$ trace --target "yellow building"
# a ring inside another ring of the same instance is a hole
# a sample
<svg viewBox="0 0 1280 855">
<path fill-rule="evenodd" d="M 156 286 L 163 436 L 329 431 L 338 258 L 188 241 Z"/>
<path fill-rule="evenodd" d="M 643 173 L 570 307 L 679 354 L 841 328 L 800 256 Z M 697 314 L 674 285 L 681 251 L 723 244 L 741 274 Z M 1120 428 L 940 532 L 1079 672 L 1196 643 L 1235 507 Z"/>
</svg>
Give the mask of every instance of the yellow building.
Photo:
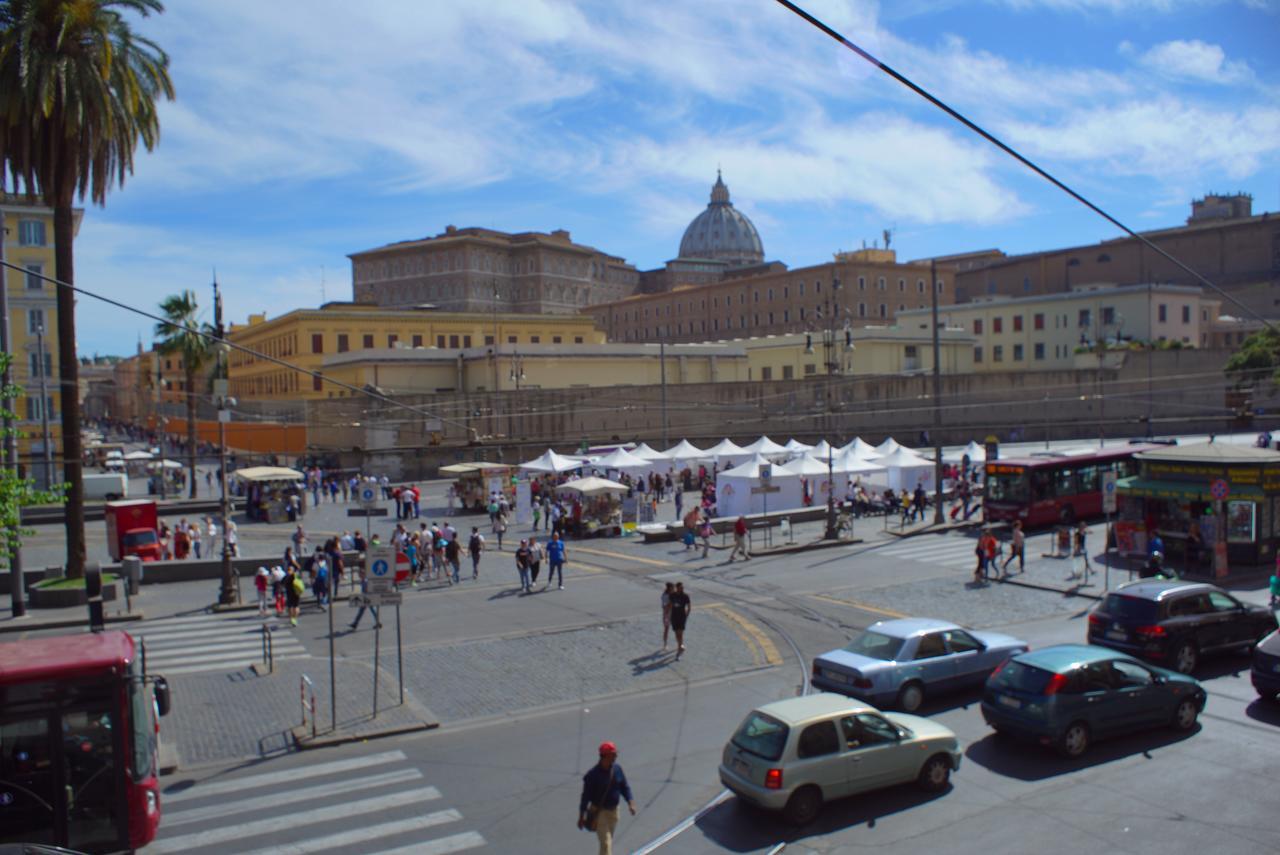
<svg viewBox="0 0 1280 855">
<path fill-rule="evenodd" d="M 57 318 L 55 286 L 42 280 L 39 275 L 55 275 L 55 254 L 52 210 L 21 195 L 0 194 L 0 208 L 4 215 L 4 259 L 29 271 L 23 274 L 4 267 L 1 281 L 7 289 L 10 318 L 10 348 L 13 355 L 12 378 L 25 392 L 12 403 L 12 408 L 19 420 L 18 427 L 24 435 L 19 440 L 20 461 L 30 475 L 43 483 L 42 403 L 39 391 L 41 367 L 45 373 L 46 395 L 43 406 L 48 409 L 50 441 L 54 464 L 53 481 L 60 478 L 61 440 Z M 82 209 L 74 209 L 74 227 L 77 232 L 83 215 Z M 43 335 L 43 354 L 37 346 L 41 331 Z"/>
<path fill-rule="evenodd" d="M 749 379 L 763 381 L 811 378 L 827 374 L 829 362 L 831 375 L 865 376 L 931 372 L 933 365 L 932 339 L 928 332 L 894 327 L 861 327 L 835 330 L 833 338 L 826 338 L 830 333 L 822 331 L 771 336 L 733 341 L 744 345 L 749 365 Z M 945 329 L 938 331 L 941 374 L 972 373 L 974 358 L 974 337 L 963 330 Z"/>
<path fill-rule="evenodd" d="M 426 307 L 389 309 L 366 304 L 328 303 L 317 309 L 299 309 L 269 320 L 263 315 L 251 315 L 246 325 L 231 325 L 227 335 L 231 342 L 312 371 L 322 371 L 327 357 L 342 354 L 405 348 L 434 348 L 454 359 L 469 349 L 508 351 L 514 348 L 540 345 L 553 346 L 562 354 L 578 346 L 604 344 L 605 337 L 590 317 L 581 315 L 539 315 L 500 313 L 443 313 Z M 278 364 L 235 349 L 230 353 L 230 394 L 242 399 L 313 399 L 338 397 L 341 389 Z M 493 389 L 492 381 L 479 380 L 475 391 Z"/>
</svg>

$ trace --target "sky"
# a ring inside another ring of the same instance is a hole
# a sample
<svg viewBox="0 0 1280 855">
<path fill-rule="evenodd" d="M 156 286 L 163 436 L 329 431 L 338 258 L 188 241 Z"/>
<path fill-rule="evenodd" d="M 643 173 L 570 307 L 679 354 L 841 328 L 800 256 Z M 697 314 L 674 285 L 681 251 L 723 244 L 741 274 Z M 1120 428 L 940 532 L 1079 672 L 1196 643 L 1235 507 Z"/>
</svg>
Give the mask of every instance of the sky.
<svg viewBox="0 0 1280 855">
<path fill-rule="evenodd" d="M 1113 238 L 1119 231 L 772 0 L 371 0 L 355 5 L 327 0 L 168 0 L 165 13 L 135 23 L 170 54 L 177 99 L 161 106 L 161 141 L 103 207 L 88 206 L 76 245 L 77 284 L 152 311 L 164 296 L 190 287 L 208 307 L 215 269 L 229 322 L 352 298 L 349 253 L 438 233 L 448 224 L 516 231 L 568 229 L 575 239 L 650 270 L 675 257 L 684 228 L 705 206 L 719 167 L 738 208 L 754 220 L 769 258 L 799 268 L 878 240 L 888 228 L 901 260 L 989 248 L 1018 253 Z M 1181 225 L 1193 199 L 1209 192 L 1249 192 L 1256 212 L 1280 210 L 1280 0 L 802 0 L 801 5 L 1136 229 Z M 152 322 L 81 298 L 77 342 L 81 354 L 127 354 L 151 338 Z"/>
</svg>

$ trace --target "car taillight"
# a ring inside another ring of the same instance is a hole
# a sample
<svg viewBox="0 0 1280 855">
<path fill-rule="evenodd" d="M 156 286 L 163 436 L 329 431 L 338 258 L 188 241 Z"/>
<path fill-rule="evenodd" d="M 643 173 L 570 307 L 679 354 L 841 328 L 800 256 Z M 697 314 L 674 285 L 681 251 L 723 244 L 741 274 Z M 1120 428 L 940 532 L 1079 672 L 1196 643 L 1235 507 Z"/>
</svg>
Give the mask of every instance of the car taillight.
<svg viewBox="0 0 1280 855">
<path fill-rule="evenodd" d="M 781 789 L 783 784 L 783 773 L 781 769 L 774 769 L 767 770 L 765 781 L 765 787 L 769 789 Z"/>
<path fill-rule="evenodd" d="M 989 679 L 993 679 L 1002 672 L 1002 671 L 1011 660 L 1011 657 L 1006 659 L 1002 662 L 993 670 L 989 676 Z"/>
<path fill-rule="evenodd" d="M 1088 617 L 1088 622 L 1091 628 L 1094 627 L 1101 628 L 1107 623 L 1107 619 L 1097 614 L 1090 614 Z"/>
<path fill-rule="evenodd" d="M 860 676 L 852 678 L 852 685 L 858 688 L 867 689 L 871 688 L 873 684 L 871 680 Z"/>
<path fill-rule="evenodd" d="M 815 661 L 812 667 L 812 675 L 816 677 L 820 675 L 821 670 L 819 664 Z"/>
<path fill-rule="evenodd" d="M 1136 634 L 1142 637 L 1149 638 L 1158 638 L 1166 635 L 1166 631 L 1164 627 L 1159 625 L 1149 625 L 1139 627 L 1135 630 Z"/>
<path fill-rule="evenodd" d="M 1044 696 L 1050 696 L 1054 695 L 1059 691 L 1066 687 L 1068 680 L 1065 674 L 1054 674 L 1047 685 L 1043 692 Z"/>
</svg>

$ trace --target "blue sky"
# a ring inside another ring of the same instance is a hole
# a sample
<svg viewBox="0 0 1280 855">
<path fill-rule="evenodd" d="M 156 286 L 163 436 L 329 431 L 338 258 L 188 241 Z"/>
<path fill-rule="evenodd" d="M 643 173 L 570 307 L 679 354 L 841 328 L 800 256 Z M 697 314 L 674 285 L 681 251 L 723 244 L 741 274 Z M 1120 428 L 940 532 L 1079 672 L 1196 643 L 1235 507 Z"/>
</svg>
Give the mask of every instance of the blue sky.
<svg viewBox="0 0 1280 855">
<path fill-rule="evenodd" d="M 261 310 L 274 314 L 351 295 L 348 252 L 437 233 L 449 224 L 546 231 L 557 228 L 647 270 L 674 256 L 685 225 L 703 208 L 719 165 L 736 203 L 758 225 L 768 257 L 795 266 L 819 263 L 892 229 L 901 259 L 993 247 L 1016 252 L 1110 238 L 1115 230 L 770 0 L 432 0 L 372 0 L 358 7 L 333 1 L 170 0 L 166 13 L 138 25 L 169 51 L 179 100 L 163 107 L 161 146 L 138 157 L 136 174 L 100 208 L 89 208 L 77 243 L 77 282 L 147 308 L 181 288 L 195 288 L 206 305 L 215 266 L 231 321 Z M 1192 198 L 1210 191 L 1250 191 L 1256 211 L 1280 211 L 1280 0 L 810 0 L 802 4 L 1138 229 L 1180 224 Z M 149 341 L 151 323 L 81 300 L 78 343 L 82 353 L 130 353 L 139 334 Z"/>
</svg>

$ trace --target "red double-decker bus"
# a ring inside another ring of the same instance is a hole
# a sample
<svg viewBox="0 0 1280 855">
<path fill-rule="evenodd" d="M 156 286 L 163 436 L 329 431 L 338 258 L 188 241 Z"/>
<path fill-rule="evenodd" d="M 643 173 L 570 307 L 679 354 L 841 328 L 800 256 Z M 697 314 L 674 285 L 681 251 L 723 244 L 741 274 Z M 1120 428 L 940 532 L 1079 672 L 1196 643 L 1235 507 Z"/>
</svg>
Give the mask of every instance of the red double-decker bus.
<svg viewBox="0 0 1280 855">
<path fill-rule="evenodd" d="M 1021 520 L 1025 527 L 1072 523 L 1076 520 L 1099 516 L 1102 512 L 1102 471 L 1115 471 L 1119 479 L 1136 473 L 1137 463 L 1132 459 L 1134 454 L 1156 446 L 1130 445 L 1084 453 L 1004 459 L 986 462 L 983 503 L 984 519 L 988 522 L 1009 522 Z"/>
<path fill-rule="evenodd" d="M 114 631 L 0 643 L 0 843 L 31 843 L 61 846 L 84 852 L 118 852 L 139 849 L 154 839 L 160 820 L 157 713 L 168 712 L 169 692 L 163 678 L 146 676 L 132 638 L 126 632 Z"/>
</svg>

